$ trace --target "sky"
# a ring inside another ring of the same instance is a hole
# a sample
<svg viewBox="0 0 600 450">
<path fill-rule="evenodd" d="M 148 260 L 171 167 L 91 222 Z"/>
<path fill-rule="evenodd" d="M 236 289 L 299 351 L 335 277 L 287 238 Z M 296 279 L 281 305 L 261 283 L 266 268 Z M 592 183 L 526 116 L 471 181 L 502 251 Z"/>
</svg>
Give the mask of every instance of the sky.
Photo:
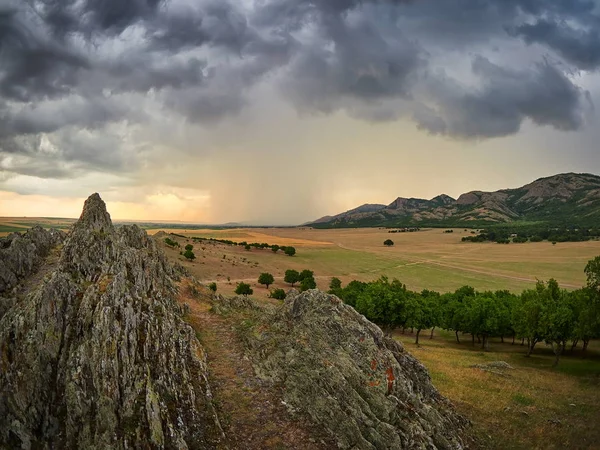
<svg viewBox="0 0 600 450">
<path fill-rule="evenodd" d="M 86 196 L 99 191 L 114 219 L 182 221 L 204 223 L 297 224 L 369 203 L 391 203 L 397 196 L 431 198 L 442 193 L 456 197 L 467 191 L 518 187 L 541 177 L 566 172 L 600 173 L 600 120 L 595 110 L 600 101 L 600 0 L 0 0 L 0 216 L 78 217 Z"/>
</svg>

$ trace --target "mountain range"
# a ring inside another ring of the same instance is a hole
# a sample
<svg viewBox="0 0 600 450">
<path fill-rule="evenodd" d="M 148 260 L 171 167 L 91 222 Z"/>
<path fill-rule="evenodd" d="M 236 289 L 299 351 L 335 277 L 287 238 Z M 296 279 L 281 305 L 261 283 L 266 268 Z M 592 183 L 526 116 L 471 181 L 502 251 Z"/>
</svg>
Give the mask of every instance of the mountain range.
<svg viewBox="0 0 600 450">
<path fill-rule="evenodd" d="M 522 187 L 511 189 L 504 189 L 493 192 L 473 191 L 462 194 L 456 199 L 444 194 L 439 195 L 429 200 L 424 199 L 399 197 L 389 204 L 366 204 L 334 216 L 326 216 L 306 225 L 318 228 L 330 228 L 384 226 L 392 227 L 407 226 L 481 226 L 493 224 L 520 222 L 530 222 L 554 224 L 596 226 L 600 221 L 600 176 L 589 174 L 566 173 L 538 179 Z"/>
</svg>

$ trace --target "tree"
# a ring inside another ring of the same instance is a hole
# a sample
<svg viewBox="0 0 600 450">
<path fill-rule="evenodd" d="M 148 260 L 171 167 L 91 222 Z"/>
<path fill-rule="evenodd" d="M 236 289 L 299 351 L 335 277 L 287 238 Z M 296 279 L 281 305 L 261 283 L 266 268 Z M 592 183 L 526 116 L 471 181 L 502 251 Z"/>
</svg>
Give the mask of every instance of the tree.
<svg viewBox="0 0 600 450">
<path fill-rule="evenodd" d="M 191 261 L 192 260 L 196 258 L 194 252 L 190 250 L 186 250 L 183 254 L 183 256 L 187 259 Z"/>
<path fill-rule="evenodd" d="M 243 282 L 239 282 L 234 292 L 238 295 L 248 296 L 253 294 L 253 290 L 249 284 Z"/>
<path fill-rule="evenodd" d="M 316 289 L 317 285 L 315 280 L 312 276 L 302 279 L 300 282 L 300 291 L 302 292 L 306 291 L 310 289 Z"/>
<path fill-rule="evenodd" d="M 314 278 L 314 272 L 310 270 L 306 269 L 299 273 L 298 281 L 300 281 L 300 282 L 307 278 Z"/>
<path fill-rule="evenodd" d="M 213 282 L 208 285 L 208 289 L 213 292 L 216 292 L 217 290 L 217 284 L 214 282 Z"/>
<path fill-rule="evenodd" d="M 187 250 L 192 251 L 193 249 L 193 245 L 191 244 L 187 244 L 185 247 L 186 252 Z"/>
<path fill-rule="evenodd" d="M 251 245 L 249 244 L 245 244 L 244 246 L 245 250 L 250 251 L 251 249 Z"/>
<path fill-rule="evenodd" d="M 341 297 L 342 284 L 340 279 L 336 277 L 332 277 L 330 281 L 328 293 Z"/>
<path fill-rule="evenodd" d="M 279 245 L 273 245 L 272 244 L 271 249 L 274 253 L 277 253 L 280 248 Z"/>
<path fill-rule="evenodd" d="M 390 239 L 388 239 L 384 241 L 384 245 L 390 247 L 388 246 L 393 246 L 394 244 L 394 242 Z"/>
<path fill-rule="evenodd" d="M 545 305 L 543 299 L 543 293 L 546 288 L 544 282 L 538 281 L 536 288 L 523 291 L 519 302 L 513 312 L 513 322 L 517 336 L 527 339 L 528 350 L 525 356 L 530 357 L 536 344 L 543 339 L 544 334 L 543 325 L 543 317 Z"/>
<path fill-rule="evenodd" d="M 270 293 L 270 297 L 279 300 L 283 300 L 286 298 L 286 294 L 284 290 L 282 289 L 275 289 Z"/>
<path fill-rule="evenodd" d="M 269 285 L 270 285 L 274 282 L 274 278 L 272 274 L 268 273 L 261 273 L 258 279 L 258 283 L 261 284 L 265 285 L 268 290 Z"/>
<path fill-rule="evenodd" d="M 402 326 L 406 323 L 405 312 L 406 288 L 396 280 L 391 285 L 386 277 L 381 277 L 380 279 L 367 285 L 363 292 L 358 295 L 355 308 L 360 313 L 364 315 L 370 320 L 381 326 L 386 335 L 391 335 L 392 331 L 398 326 Z"/>
<path fill-rule="evenodd" d="M 284 278 L 285 283 L 290 283 L 293 288 L 294 284 L 300 281 L 300 275 L 298 271 L 291 269 L 287 270 L 286 270 Z"/>
<path fill-rule="evenodd" d="M 290 246 L 286 246 L 284 251 L 287 256 L 294 256 L 296 252 L 296 250 L 295 248 Z"/>
</svg>

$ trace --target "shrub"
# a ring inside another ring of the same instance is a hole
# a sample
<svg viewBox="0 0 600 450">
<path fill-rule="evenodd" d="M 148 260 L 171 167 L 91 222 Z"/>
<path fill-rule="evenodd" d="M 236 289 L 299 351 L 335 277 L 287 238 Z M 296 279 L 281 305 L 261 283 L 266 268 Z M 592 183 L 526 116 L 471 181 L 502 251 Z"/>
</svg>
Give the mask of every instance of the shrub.
<svg viewBox="0 0 600 450">
<path fill-rule="evenodd" d="M 296 252 L 296 250 L 295 248 L 290 246 L 286 246 L 284 251 L 287 256 L 294 256 Z"/>
<path fill-rule="evenodd" d="M 217 284 L 214 282 L 213 282 L 208 285 L 208 289 L 213 292 L 216 292 L 217 290 Z"/>
<path fill-rule="evenodd" d="M 238 295 L 248 296 L 253 294 L 253 290 L 249 284 L 243 282 L 239 282 L 234 292 Z"/>
<path fill-rule="evenodd" d="M 185 247 L 185 250 L 188 251 L 188 250 L 191 251 L 193 250 L 193 245 L 189 244 L 188 243 Z"/>
<path fill-rule="evenodd" d="M 179 246 L 178 242 L 175 241 L 167 237 L 167 238 L 164 239 L 164 241 L 168 246 L 173 247 L 179 247 Z"/>
<path fill-rule="evenodd" d="M 196 258 L 194 252 L 190 250 L 186 250 L 183 254 L 183 255 L 186 259 L 190 260 L 190 261 L 195 259 Z"/>
<path fill-rule="evenodd" d="M 286 294 L 284 290 L 282 289 L 275 289 L 270 293 L 270 297 L 279 300 L 283 300 L 286 298 Z"/>
<path fill-rule="evenodd" d="M 385 240 L 383 244 L 386 246 L 393 246 L 394 244 L 394 242 L 390 239 L 386 239 L 388 240 Z"/>
</svg>

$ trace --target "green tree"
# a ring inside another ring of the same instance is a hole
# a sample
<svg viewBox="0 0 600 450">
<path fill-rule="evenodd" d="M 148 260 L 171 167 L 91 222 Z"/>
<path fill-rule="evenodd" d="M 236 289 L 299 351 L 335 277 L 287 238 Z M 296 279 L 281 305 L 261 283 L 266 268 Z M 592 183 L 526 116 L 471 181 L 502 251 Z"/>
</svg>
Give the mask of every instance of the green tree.
<svg viewBox="0 0 600 450">
<path fill-rule="evenodd" d="M 209 284 L 208 287 L 210 291 L 215 292 L 217 291 L 217 284 L 214 282 L 213 282 Z"/>
<path fill-rule="evenodd" d="M 384 245 L 387 246 L 393 246 L 394 244 L 394 242 L 390 239 L 388 239 L 384 241 Z"/>
<path fill-rule="evenodd" d="M 164 239 L 164 241 L 168 246 L 173 247 L 179 247 L 179 246 L 178 242 L 175 241 L 167 237 L 167 238 Z"/>
<path fill-rule="evenodd" d="M 245 250 L 250 251 L 251 249 L 251 245 L 249 244 L 245 244 L 244 246 Z"/>
<path fill-rule="evenodd" d="M 287 270 L 286 270 L 284 278 L 285 283 L 290 283 L 293 288 L 294 284 L 300 281 L 300 275 L 298 271 L 291 269 Z"/>
<path fill-rule="evenodd" d="M 302 282 L 301 281 L 307 278 L 314 278 L 314 272 L 310 270 L 306 269 L 301 272 L 300 272 L 298 280 L 298 281 Z"/>
<path fill-rule="evenodd" d="M 186 250 L 183 254 L 183 255 L 186 259 L 190 260 L 190 261 L 195 259 L 196 258 L 194 252 L 190 250 Z"/>
<path fill-rule="evenodd" d="M 330 290 L 338 290 L 342 288 L 341 281 L 340 279 L 336 277 L 332 277 L 329 285 Z"/>
<path fill-rule="evenodd" d="M 185 247 L 186 252 L 187 250 L 192 251 L 193 249 L 193 245 L 191 244 L 187 244 Z"/>
<path fill-rule="evenodd" d="M 238 295 L 248 296 L 253 294 L 253 290 L 249 284 L 243 282 L 239 282 L 234 292 Z"/>
<path fill-rule="evenodd" d="M 286 246 L 285 249 L 284 253 L 288 256 L 293 256 L 296 254 L 296 250 L 295 248 L 290 246 Z"/>
<path fill-rule="evenodd" d="M 385 334 L 390 336 L 394 329 L 399 326 L 403 326 L 406 320 L 404 313 L 406 297 L 406 287 L 395 280 L 395 285 L 390 284 L 387 277 L 382 277 L 373 283 L 368 283 L 364 291 L 359 294 L 355 306 L 356 310 L 372 321 L 381 326 Z"/>
<path fill-rule="evenodd" d="M 280 249 L 279 245 L 273 245 L 272 244 L 271 249 L 274 253 L 277 253 L 279 250 Z"/>
<path fill-rule="evenodd" d="M 274 282 L 274 278 L 272 274 L 268 273 L 261 273 L 258 279 L 258 283 L 266 286 L 267 290 L 269 286 L 270 285 Z"/>
<path fill-rule="evenodd" d="M 315 279 L 311 276 L 312 277 L 307 277 L 302 279 L 300 282 L 300 291 L 302 292 L 306 291 L 310 289 L 316 289 L 317 285 Z"/>
<path fill-rule="evenodd" d="M 520 300 L 513 312 L 513 322 L 517 336 L 526 339 L 528 347 L 526 356 L 530 356 L 534 349 L 536 344 L 544 338 L 543 317 L 545 308 L 543 294 L 546 288 L 544 283 L 539 281 L 534 289 L 529 289 L 522 292 Z"/>
<path fill-rule="evenodd" d="M 270 297 L 279 300 L 284 300 L 286 297 L 286 292 L 282 289 L 275 289 L 270 293 Z"/>
</svg>

